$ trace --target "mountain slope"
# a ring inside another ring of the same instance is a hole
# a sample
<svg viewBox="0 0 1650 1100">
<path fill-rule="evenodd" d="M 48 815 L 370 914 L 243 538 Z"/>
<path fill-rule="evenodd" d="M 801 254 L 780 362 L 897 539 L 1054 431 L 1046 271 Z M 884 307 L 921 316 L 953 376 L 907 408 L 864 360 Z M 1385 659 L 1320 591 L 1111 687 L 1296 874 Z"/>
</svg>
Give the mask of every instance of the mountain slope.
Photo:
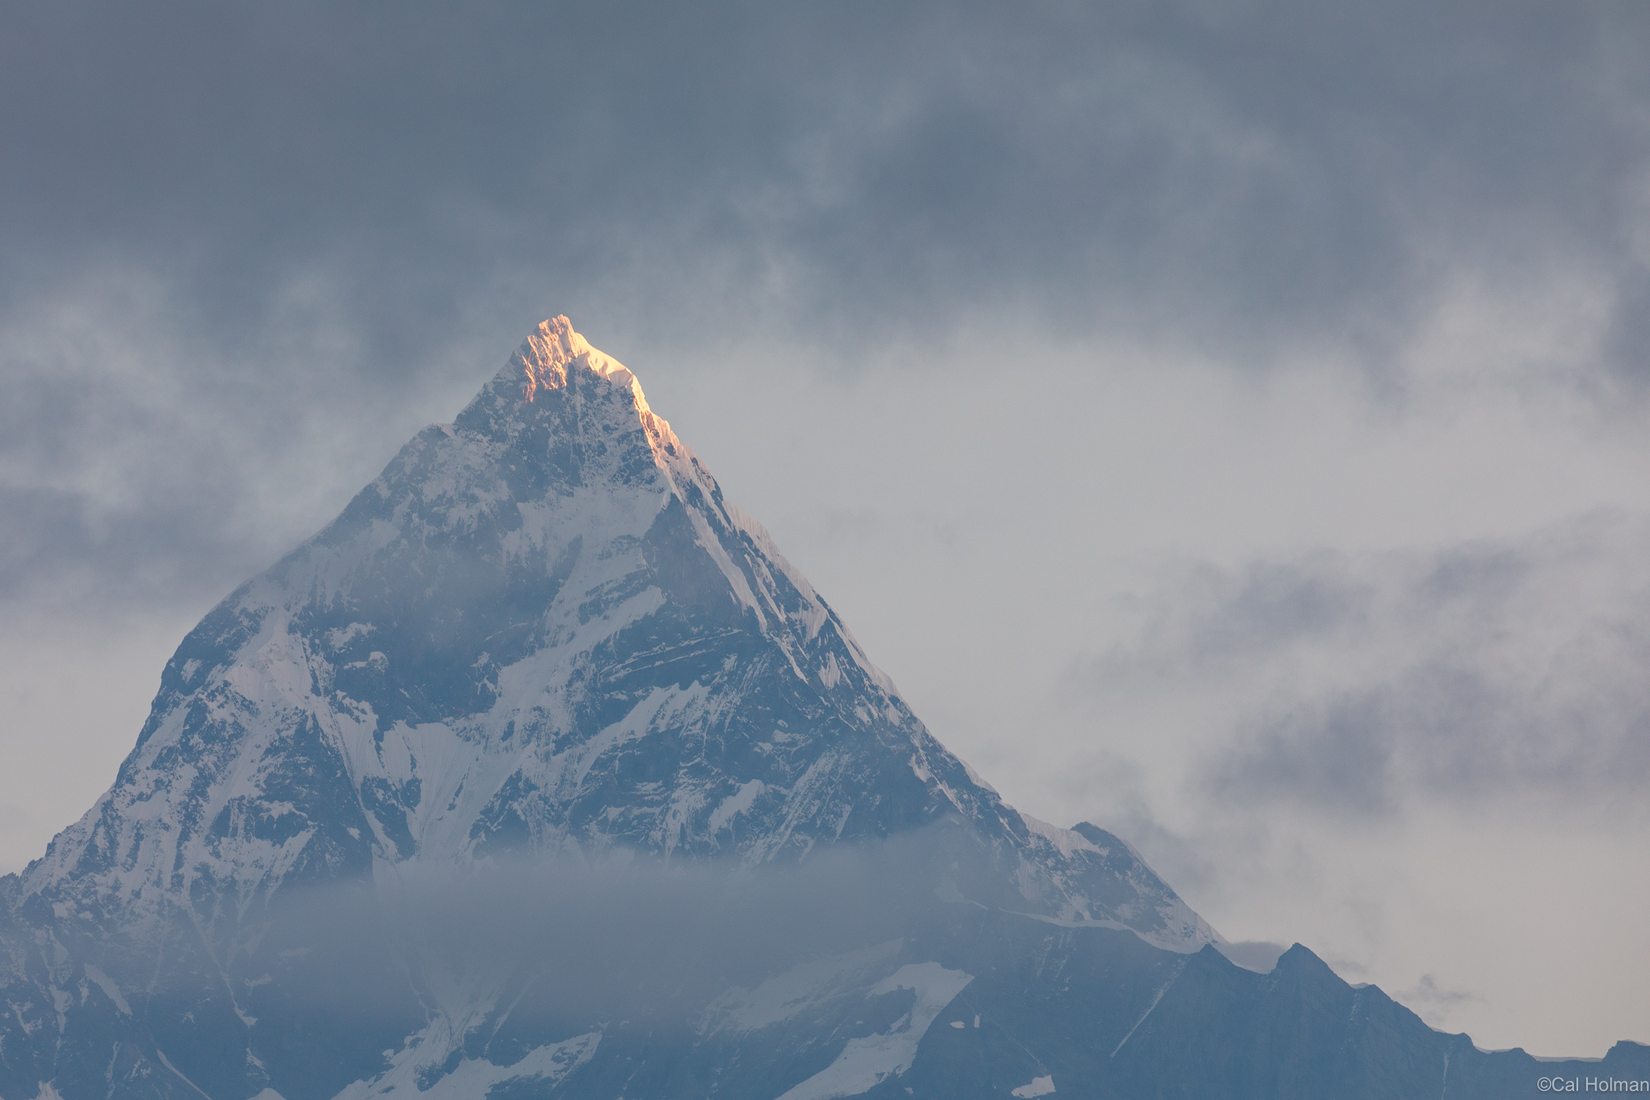
<svg viewBox="0 0 1650 1100">
<path fill-rule="evenodd" d="M 795 857 L 819 843 L 879 837 L 955 815 L 987 842 L 1019 856 L 1024 906 L 1071 919 L 1114 920 L 1168 945 L 1197 947 L 1213 934 L 1118 841 L 1037 825 L 1014 812 L 929 735 L 818 594 L 776 553 L 765 531 L 727 505 L 714 479 L 649 408 L 634 377 L 557 318 L 542 325 L 452 424 L 422 431 L 331 526 L 212 611 L 169 661 L 152 714 L 112 790 L 21 877 L 24 898 L 64 891 L 129 904 L 203 891 L 257 898 L 290 883 L 420 859 L 477 859 L 500 850 L 627 847 L 665 854 L 733 854 L 749 863 Z"/>
<path fill-rule="evenodd" d="M 1219 939 L 1125 843 L 1092 825 L 1056 829 L 1013 810 L 930 735 L 830 609 L 652 410 L 632 374 L 557 318 L 540 326 L 452 423 L 421 431 L 331 525 L 213 609 L 168 661 L 150 717 L 110 790 L 35 863 L 0 886 L 0 1096 L 119 1096 L 812 1096 L 869 1094 L 992 1095 L 999 1074 L 1059 1065 L 1058 1081 L 1184 1081 L 1189 1095 L 1315 1095 L 1329 1062 L 1347 1030 L 1277 1024 L 1275 1056 L 1319 1068 L 1282 1081 L 1261 1052 L 1240 1073 L 1198 1054 L 1141 1062 L 1150 1042 L 1195 1053 L 1253 1041 L 1256 1020 L 1318 1010 L 1303 986 L 1265 985 L 1206 949 Z M 1025 1024 L 1036 1003 L 1109 1021 L 1149 1000 L 1154 1009 L 1102 1059 L 1111 1031 Z M 1013 1045 L 966 1050 L 931 1029 L 960 996 L 991 1024 L 946 1028 Z M 1423 1061 L 1441 1040 L 1414 1021 L 1397 1045 Z M 1201 974 L 1207 991 L 1186 1001 L 1160 978 Z"/>
</svg>

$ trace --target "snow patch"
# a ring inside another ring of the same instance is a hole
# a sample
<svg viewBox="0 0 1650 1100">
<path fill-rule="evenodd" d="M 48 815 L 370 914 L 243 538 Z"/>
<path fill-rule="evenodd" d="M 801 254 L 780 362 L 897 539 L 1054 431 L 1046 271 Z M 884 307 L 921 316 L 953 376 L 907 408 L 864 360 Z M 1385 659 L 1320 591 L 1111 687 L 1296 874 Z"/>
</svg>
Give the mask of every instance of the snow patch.
<svg viewBox="0 0 1650 1100">
<path fill-rule="evenodd" d="M 756 799 L 766 790 L 766 786 L 761 780 L 750 780 L 741 785 L 737 791 L 728 797 L 711 813 L 708 823 L 709 832 L 713 836 L 727 827 L 736 816 L 748 812 L 754 804 Z"/>
<path fill-rule="evenodd" d="M 433 1025 L 396 1056 L 389 1070 L 370 1081 L 357 1082 L 340 1092 L 335 1100 L 372 1100 L 376 1098 L 485 1097 L 494 1086 L 515 1081 L 531 1081 L 548 1090 L 586 1063 L 596 1051 L 601 1037 L 599 1030 L 537 1048 L 513 1063 L 501 1066 L 485 1059 L 463 1059 L 453 1069 L 430 1082 L 429 1074 L 443 1063 L 448 1043 L 435 1041 L 443 1029 Z"/>
<path fill-rule="evenodd" d="M 84 969 L 87 978 L 100 988 L 121 1013 L 127 1016 L 132 1016 L 132 1010 L 115 982 L 98 967 L 91 965 L 86 965 Z"/>
<path fill-rule="evenodd" d="M 748 989 L 736 989 L 724 994 L 708 1007 L 701 1030 L 721 1030 L 754 1031 L 792 1019 L 807 1009 L 848 993 L 893 958 L 900 951 L 901 941 L 895 940 L 883 944 L 801 964 Z"/>
<path fill-rule="evenodd" d="M 1019 815 L 1029 831 L 1047 841 L 1065 857 L 1070 858 L 1080 852 L 1085 852 L 1101 856 L 1109 854 L 1107 850 L 1098 846 L 1074 830 L 1061 828 L 1021 811 Z"/>
<path fill-rule="evenodd" d="M 821 1071 L 784 1093 L 778 1100 L 820 1100 L 860 1095 L 911 1068 L 919 1043 L 941 1011 L 974 979 L 970 974 L 945 968 L 934 962 L 905 965 L 870 989 L 871 997 L 912 989 L 916 999 L 909 1012 L 884 1033 L 850 1039 L 837 1059 Z"/>
<path fill-rule="evenodd" d="M 375 629 L 374 625 L 358 622 L 354 622 L 343 628 L 335 628 L 326 632 L 325 638 L 329 647 L 335 651 L 341 650 L 347 646 L 353 641 L 370 633 Z"/>
<path fill-rule="evenodd" d="M 820 681 L 827 690 L 833 689 L 841 682 L 842 676 L 841 669 L 834 654 L 828 654 L 820 669 Z"/>
</svg>

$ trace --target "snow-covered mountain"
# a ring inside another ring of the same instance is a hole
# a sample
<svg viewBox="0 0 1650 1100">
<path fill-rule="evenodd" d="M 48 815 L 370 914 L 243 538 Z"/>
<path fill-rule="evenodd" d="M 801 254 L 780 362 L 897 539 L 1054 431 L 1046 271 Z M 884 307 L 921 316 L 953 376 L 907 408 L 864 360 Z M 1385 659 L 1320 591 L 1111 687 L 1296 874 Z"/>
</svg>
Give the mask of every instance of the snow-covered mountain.
<svg viewBox="0 0 1650 1100">
<path fill-rule="evenodd" d="M 1090 824 L 1058 829 L 1016 811 L 930 735 L 832 611 L 648 405 L 634 376 L 558 318 L 541 324 L 453 422 L 421 431 L 331 525 L 213 609 L 169 660 L 150 716 L 110 790 L 37 861 L 0 884 L 0 1096 L 634 1096 L 1043 1095 L 1105 1095 L 1098 1082 L 1186 1077 L 1209 1095 L 1236 1095 L 1200 1056 L 1129 1070 L 1136 1051 L 1239 1034 L 1267 1012 L 1307 1011 L 1280 981 L 1237 970 L 1214 950 L 1219 938 L 1123 841 Z M 774 903 L 772 882 L 822 908 L 851 897 L 853 910 L 772 950 L 727 954 L 727 929 L 753 945 L 765 932 L 739 920 Z M 502 895 L 528 915 L 611 926 L 623 913 L 683 911 L 683 920 L 645 920 L 622 950 L 598 934 L 537 940 L 523 923 L 487 924 Z M 603 894 L 585 872 L 618 866 L 677 885 L 614 889 L 601 916 L 561 913 L 566 893 Z M 432 873 L 441 890 L 491 898 L 459 922 L 425 921 Z M 1412 1018 L 1410 1061 L 1473 1059 Z M 470 939 L 537 945 L 505 967 Z M 497 894 L 499 877 L 532 879 L 536 868 L 557 870 L 525 892 Z M 715 911 L 725 934 L 673 939 Z M 582 968 L 579 944 L 605 943 L 613 958 Z M 1062 1036 L 1048 1052 L 1004 1026 Z M 1285 957 L 1320 987 L 1339 980 Z M 1040 1018 L 1063 1003 L 1086 1022 Z M 677 960 L 698 952 L 716 964 L 679 970 Z M 640 992 L 622 1003 L 602 999 L 620 985 Z M 587 995 L 565 995 L 582 971 Z M 707 907 L 707 892 L 739 900 Z"/>
<path fill-rule="evenodd" d="M 648 405 L 634 376 L 558 318 L 543 323 L 453 423 L 423 430 L 329 527 L 209 613 L 168 662 L 151 715 L 112 789 L 21 876 L 20 895 L 161 908 L 198 893 L 260 899 L 294 882 L 427 861 L 471 861 L 504 851 L 627 848 L 670 856 L 733 856 L 749 864 L 796 858 L 821 844 L 880 837 L 954 817 L 1009 861 L 1022 908 L 1063 919 L 1113 922 L 1175 949 L 1197 948 L 1215 936 L 1124 844 L 1096 829 L 1057 830 L 1014 811 L 927 732 L 825 602 L 779 554 L 762 528 L 727 503 L 715 480 Z"/>
</svg>

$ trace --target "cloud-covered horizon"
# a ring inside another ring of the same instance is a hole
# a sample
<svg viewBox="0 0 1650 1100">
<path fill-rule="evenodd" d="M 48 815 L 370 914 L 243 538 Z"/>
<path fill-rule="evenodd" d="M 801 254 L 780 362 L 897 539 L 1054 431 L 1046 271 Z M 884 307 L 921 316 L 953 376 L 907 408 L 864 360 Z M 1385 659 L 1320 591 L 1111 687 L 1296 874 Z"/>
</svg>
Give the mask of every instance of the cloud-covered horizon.
<svg viewBox="0 0 1650 1100">
<path fill-rule="evenodd" d="M 636 369 L 653 402 L 837 607 L 938 735 L 1030 813 L 1117 827 L 1233 938 L 1307 943 L 1421 999 L 1429 1020 L 1557 1053 L 1650 1034 L 1630 932 L 1649 899 L 1636 794 L 1648 779 L 1650 349 L 1650 10 L 1632 5 L 1131 3 L 1109 5 L 699 6 L 511 5 L 34 5 L 0 15 L 0 240 L 0 692 L 11 781 L 0 789 L 0 867 L 17 867 L 92 801 L 132 742 L 167 651 L 215 600 L 326 522 L 422 424 L 449 419 L 541 317 L 567 312 L 592 341 Z M 1563 883 L 1538 920 L 1517 915 L 1530 879 Z M 1613 905 L 1585 906 L 1581 887 L 1601 880 Z M 1530 980 L 1508 976 L 1507 956 L 1523 950 Z"/>
</svg>

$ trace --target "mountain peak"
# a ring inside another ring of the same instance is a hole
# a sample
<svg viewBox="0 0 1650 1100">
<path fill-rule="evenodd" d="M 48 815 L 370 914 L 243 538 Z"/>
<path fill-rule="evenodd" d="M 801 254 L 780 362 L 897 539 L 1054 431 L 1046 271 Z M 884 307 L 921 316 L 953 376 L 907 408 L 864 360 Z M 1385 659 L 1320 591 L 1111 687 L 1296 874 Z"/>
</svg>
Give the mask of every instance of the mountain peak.
<svg viewBox="0 0 1650 1100">
<path fill-rule="evenodd" d="M 24 875 L 29 897 L 65 890 L 112 905 L 165 905 L 222 889 L 271 899 L 291 881 L 409 865 L 463 866 L 513 853 L 627 850 L 669 857 L 730 857 L 748 866 L 952 823 L 983 898 L 1016 911 L 1133 929 L 1150 942 L 1187 949 L 1218 938 L 1138 857 L 1098 829 L 1090 837 L 1026 821 L 931 736 L 822 598 L 646 404 L 633 374 L 556 316 L 538 325 L 454 421 L 419 432 L 331 525 L 226 599 L 184 641 L 168 666 L 149 721 L 112 789 Z"/>
<path fill-rule="evenodd" d="M 210 611 L 167 663 L 150 717 L 109 791 L 22 873 L 0 883 L 0 1093 L 8 1097 L 425 1097 L 634 1095 L 817 1096 L 895 1092 L 970 1097 L 1061 1092 L 1243 1096 L 1418 1095 L 1446 1073 L 1451 1097 L 1530 1093 L 1534 1073 L 1572 1080 L 1598 1067 L 1489 1054 L 1353 990 L 1298 944 L 1264 977 L 1219 959 L 1220 938 L 1121 839 L 1087 822 L 1067 831 L 1016 811 L 928 732 L 828 605 L 644 403 L 634 376 L 557 316 L 540 324 L 452 423 L 421 430 L 330 525 Z M 1618 1043 L 1604 1068 L 1622 1080 L 1650 1076 L 1649 1048 Z M 655 860 L 695 863 L 691 875 L 654 876 Z"/>
<path fill-rule="evenodd" d="M 532 404 L 541 391 L 565 387 L 569 368 L 584 368 L 599 376 L 632 388 L 642 409 L 647 408 L 634 375 L 628 368 L 591 345 L 574 327 L 567 315 L 559 315 L 540 322 L 519 348 L 511 366 L 520 371 L 523 381 L 522 398 Z"/>
</svg>

